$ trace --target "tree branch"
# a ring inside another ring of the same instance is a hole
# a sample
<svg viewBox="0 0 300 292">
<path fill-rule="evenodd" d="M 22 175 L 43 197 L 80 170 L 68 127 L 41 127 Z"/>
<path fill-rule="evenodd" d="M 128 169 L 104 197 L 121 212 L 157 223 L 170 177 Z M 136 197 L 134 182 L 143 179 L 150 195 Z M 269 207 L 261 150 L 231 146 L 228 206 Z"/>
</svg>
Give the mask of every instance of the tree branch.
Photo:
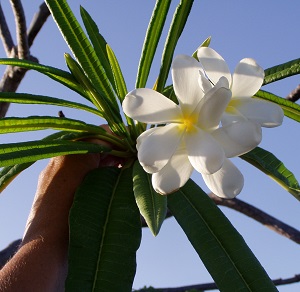
<svg viewBox="0 0 300 292">
<path fill-rule="evenodd" d="M 9 56 L 11 52 L 14 47 L 14 43 L 10 32 L 8 27 L 4 13 L 0 2 L 0 35 L 5 51 L 7 56 Z"/>
<path fill-rule="evenodd" d="M 237 199 L 224 199 L 220 198 L 211 192 L 209 195 L 212 200 L 218 205 L 224 206 L 239 212 L 253 219 L 281 235 L 284 236 L 298 244 L 300 244 L 300 231 L 283 222 L 261 210 L 241 200 Z M 146 227 L 147 225 L 143 217 L 142 220 L 142 227 Z M 168 218 L 173 216 L 169 210 L 165 218 Z"/>
<path fill-rule="evenodd" d="M 190 291 L 190 290 L 194 292 L 199 291 L 199 292 L 203 291 L 214 290 L 218 289 L 217 285 L 214 283 L 204 283 L 206 284 L 193 285 L 180 287 L 170 288 L 154 288 L 152 287 L 139 290 L 135 290 L 135 292 L 152 292 L 156 291 L 161 292 L 185 292 Z M 295 283 L 300 282 L 300 274 L 296 274 L 295 276 L 289 278 L 283 279 L 282 278 L 278 279 L 272 280 L 275 285 L 278 286 L 282 285 Z"/>
<path fill-rule="evenodd" d="M 169 292 L 185 292 L 189 290 L 201 291 L 205 291 L 218 289 L 216 284 L 214 283 L 205 283 L 203 284 L 194 285 L 172 288 L 155 288 L 152 287 L 148 289 L 135 290 L 137 291 L 144 292 L 150 291 Z M 8 245 L 8 247 L 1 251 L 0 254 L 0 269 L 4 266 L 7 261 L 15 254 L 18 249 L 20 244 L 21 244 L 21 239 L 17 240 L 15 240 L 15 241 Z M 300 282 L 300 274 L 297 274 L 293 277 L 292 277 L 284 279 L 280 278 L 278 279 L 272 280 L 273 282 L 276 286 L 290 284 Z"/>
<path fill-rule="evenodd" d="M 300 244 L 300 231 L 286 224 L 274 217 L 255 207 L 249 204 L 238 199 L 223 199 L 216 196 L 216 195 L 212 193 L 208 195 L 214 200 L 217 205 L 221 205 L 235 210 L 259 222 L 265 226 L 276 232 L 281 235 L 286 237 L 291 240 L 299 244 Z"/>
<path fill-rule="evenodd" d="M 18 5 L 21 4 L 20 0 L 11 0 L 14 8 L 15 14 L 21 22 L 18 26 L 18 30 L 17 34 L 19 35 L 18 48 L 18 58 L 26 57 L 25 58 L 33 61 L 38 62 L 37 58 L 30 55 L 29 50 L 35 38 L 42 27 L 46 21 L 50 13 L 45 3 L 44 3 L 39 6 L 39 10 L 34 16 L 27 34 L 26 31 L 26 25 L 22 6 Z M 23 68 L 17 67 L 7 66 L 3 76 L 0 82 L 0 92 L 15 92 L 24 77 L 27 70 Z M 9 103 L 5 102 L 0 103 L 0 118 L 4 118 L 6 114 L 9 107 Z M 11 52 L 15 51 L 10 49 L 10 53 L 6 57 L 12 57 Z M 23 40 L 24 37 L 27 40 Z M 6 40 L 7 44 L 9 42 Z"/>
<path fill-rule="evenodd" d="M 24 12 L 22 4 L 20 0 L 10 0 L 13 11 L 15 18 L 16 29 L 17 43 L 17 54 L 18 58 L 23 59 L 27 59 L 29 56 L 29 49 L 27 35 L 26 31 L 27 31 L 26 21 Z"/>
<path fill-rule="evenodd" d="M 31 47 L 35 38 L 45 23 L 47 19 L 50 15 L 50 12 L 46 4 L 44 3 L 42 3 L 39 7 L 39 11 L 34 15 L 28 30 L 27 34 L 28 42 L 28 46 Z"/>
<path fill-rule="evenodd" d="M 300 98 L 300 84 L 296 87 L 297 88 L 292 91 L 291 92 L 286 98 L 288 100 L 294 102 L 298 101 Z"/>
</svg>

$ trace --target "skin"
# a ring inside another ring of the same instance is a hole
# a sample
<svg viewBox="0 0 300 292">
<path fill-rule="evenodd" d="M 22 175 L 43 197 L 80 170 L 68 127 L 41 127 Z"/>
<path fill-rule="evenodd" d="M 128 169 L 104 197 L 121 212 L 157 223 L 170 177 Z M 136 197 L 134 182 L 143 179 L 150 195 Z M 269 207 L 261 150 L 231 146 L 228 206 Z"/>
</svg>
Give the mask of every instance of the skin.
<svg viewBox="0 0 300 292">
<path fill-rule="evenodd" d="M 67 254 L 68 248 L 69 226 L 68 221 L 69 211 L 72 204 L 75 191 L 80 184 L 87 173 L 95 168 L 107 166 L 117 166 L 121 163 L 116 158 L 108 155 L 98 154 L 88 154 L 84 155 L 71 155 L 53 158 L 42 172 L 39 177 L 37 189 L 34 200 L 28 219 L 21 247 L 11 260 L 4 266 L 0 272 L 0 292 L 15 292 L 19 291 L 26 292 L 50 292 L 64 291 L 64 283 L 67 273 Z M 99 143 L 99 141 L 89 141 L 95 143 Z"/>
</svg>

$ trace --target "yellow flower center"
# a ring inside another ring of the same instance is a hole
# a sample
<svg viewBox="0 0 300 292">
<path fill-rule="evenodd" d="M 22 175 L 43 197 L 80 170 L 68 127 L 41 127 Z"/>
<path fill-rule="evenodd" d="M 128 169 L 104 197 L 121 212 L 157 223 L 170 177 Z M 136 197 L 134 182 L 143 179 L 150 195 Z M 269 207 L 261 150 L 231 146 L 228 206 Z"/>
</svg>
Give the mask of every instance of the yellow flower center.
<svg viewBox="0 0 300 292">
<path fill-rule="evenodd" d="M 184 126 L 185 124 L 186 130 L 187 132 L 191 132 L 192 131 L 196 129 L 194 129 L 195 127 L 195 122 L 193 118 L 185 118 L 183 121 Z"/>
<path fill-rule="evenodd" d="M 198 116 L 194 114 L 186 113 L 184 110 L 183 112 L 183 116 L 180 121 L 186 132 L 190 132 L 188 133 L 195 132 L 196 130 L 196 125 L 198 120 Z"/>
<path fill-rule="evenodd" d="M 236 99 L 232 98 L 227 106 L 227 107 L 225 111 L 230 114 L 234 114 L 236 112 L 236 108 L 238 108 L 241 103 L 241 101 Z"/>
<path fill-rule="evenodd" d="M 226 110 L 226 111 L 229 110 L 230 112 L 230 108 L 237 108 L 241 103 L 241 101 L 237 99 L 233 98 L 232 97 L 228 104 Z"/>
</svg>

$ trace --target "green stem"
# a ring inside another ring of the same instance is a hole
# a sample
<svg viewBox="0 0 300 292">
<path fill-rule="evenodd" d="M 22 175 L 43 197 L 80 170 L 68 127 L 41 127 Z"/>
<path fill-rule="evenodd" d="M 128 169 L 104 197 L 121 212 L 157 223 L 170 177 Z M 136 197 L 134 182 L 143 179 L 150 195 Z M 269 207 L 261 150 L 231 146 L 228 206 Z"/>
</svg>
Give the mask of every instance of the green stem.
<svg viewBox="0 0 300 292">
<path fill-rule="evenodd" d="M 133 157 L 133 153 L 131 152 L 126 152 L 122 151 L 112 150 L 109 154 L 114 156 L 126 158 Z"/>
<path fill-rule="evenodd" d="M 132 144 L 126 139 L 122 139 L 117 136 L 107 133 L 103 134 L 96 134 L 98 135 L 92 134 L 84 137 L 85 139 L 92 138 L 97 139 L 108 142 L 109 143 L 117 147 L 118 148 L 125 150 L 126 152 L 135 153 L 136 153 L 136 151 Z"/>
</svg>

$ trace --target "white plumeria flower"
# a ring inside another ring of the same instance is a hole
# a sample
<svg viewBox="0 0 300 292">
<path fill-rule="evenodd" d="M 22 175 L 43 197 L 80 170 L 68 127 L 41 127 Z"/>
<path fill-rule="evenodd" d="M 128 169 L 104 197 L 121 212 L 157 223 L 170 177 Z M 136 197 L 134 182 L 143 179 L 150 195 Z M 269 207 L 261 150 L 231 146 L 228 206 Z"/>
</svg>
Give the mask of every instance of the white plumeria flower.
<svg viewBox="0 0 300 292">
<path fill-rule="evenodd" d="M 270 102 L 252 98 L 261 87 L 264 79 L 264 70 L 257 64 L 255 60 L 248 58 L 242 59 L 237 65 L 232 76 L 225 61 L 217 52 L 210 48 L 206 47 L 200 47 L 197 51 L 197 56 L 207 76 L 212 83 L 216 83 L 221 77 L 225 77 L 228 80 L 232 94 L 232 98 L 221 120 L 223 127 L 236 121 L 247 120 L 258 124 L 262 127 L 275 127 L 281 125 L 284 117 L 283 111 L 280 106 Z M 210 84 L 205 85 L 210 86 Z"/>
<path fill-rule="evenodd" d="M 227 79 L 223 77 L 216 81 L 214 86 L 206 90 L 206 80 L 199 62 L 188 56 L 180 55 L 174 59 L 171 70 L 174 90 L 179 102 L 179 106 L 163 95 L 153 90 L 144 88 L 135 89 L 126 95 L 122 105 L 125 114 L 138 121 L 150 124 L 167 124 L 164 126 L 151 128 L 140 135 L 137 140 L 138 158 L 140 163 L 146 172 L 152 173 L 152 183 L 155 190 L 162 194 L 168 194 L 178 189 L 186 183 L 194 169 L 201 173 L 209 188 L 221 197 L 232 198 L 240 192 L 243 186 L 243 177 L 236 167 L 226 158 L 228 151 L 233 156 L 237 156 L 249 151 L 258 145 L 261 140 L 261 130 L 259 126 L 242 121 L 227 126 L 219 129 L 220 120 L 231 99 L 231 93 Z"/>
</svg>

